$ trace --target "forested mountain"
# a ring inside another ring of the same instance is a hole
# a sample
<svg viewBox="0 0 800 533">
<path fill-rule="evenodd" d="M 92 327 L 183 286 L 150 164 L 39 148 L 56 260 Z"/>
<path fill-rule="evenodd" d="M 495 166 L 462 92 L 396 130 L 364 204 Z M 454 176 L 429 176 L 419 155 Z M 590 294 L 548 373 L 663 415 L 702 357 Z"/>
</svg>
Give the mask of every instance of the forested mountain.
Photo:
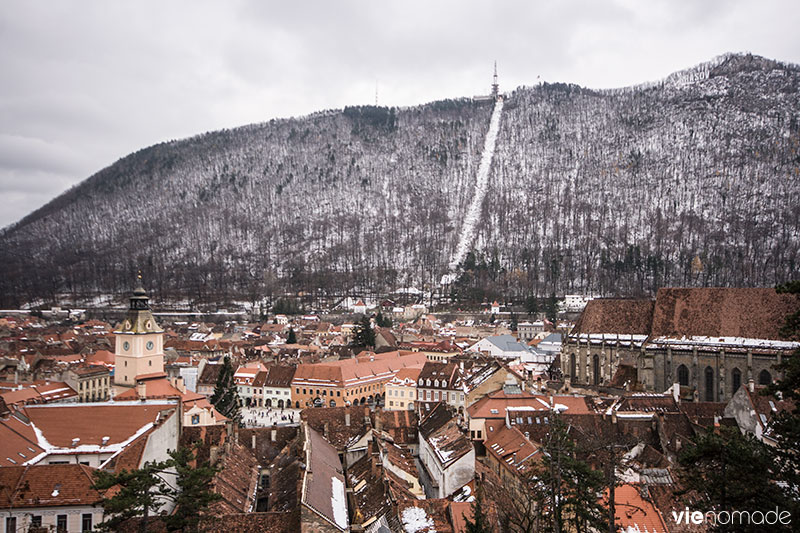
<svg viewBox="0 0 800 533">
<path fill-rule="evenodd" d="M 494 102 L 459 99 L 400 109 L 354 107 L 216 132 L 142 149 L 111 165 L 0 234 L 0 305 L 15 305 L 60 294 L 120 293 L 130 289 L 133 272 L 141 267 L 157 299 L 186 298 L 196 302 L 228 298 L 255 299 L 288 291 L 343 293 L 353 291 L 382 292 L 409 285 L 435 287 L 449 268 L 472 196 Z M 667 285 L 768 286 L 798 275 L 800 236 L 800 67 L 749 55 L 727 55 L 652 84 L 623 89 L 598 91 L 565 84 L 544 84 L 506 94 L 474 246 L 448 291 L 463 297 L 547 295 L 552 293 L 639 294 Z"/>
</svg>

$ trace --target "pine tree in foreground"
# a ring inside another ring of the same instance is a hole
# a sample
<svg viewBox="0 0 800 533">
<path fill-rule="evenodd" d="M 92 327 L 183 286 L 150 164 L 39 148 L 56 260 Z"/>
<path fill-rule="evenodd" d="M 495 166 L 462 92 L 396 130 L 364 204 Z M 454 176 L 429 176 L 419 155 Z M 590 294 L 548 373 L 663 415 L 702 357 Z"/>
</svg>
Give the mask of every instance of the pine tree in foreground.
<svg viewBox="0 0 800 533">
<path fill-rule="evenodd" d="M 234 380 L 234 370 L 229 357 L 225 355 L 217 380 L 211 402 L 219 413 L 237 423 L 241 420 L 240 407 L 240 402 L 237 387 Z"/>
</svg>

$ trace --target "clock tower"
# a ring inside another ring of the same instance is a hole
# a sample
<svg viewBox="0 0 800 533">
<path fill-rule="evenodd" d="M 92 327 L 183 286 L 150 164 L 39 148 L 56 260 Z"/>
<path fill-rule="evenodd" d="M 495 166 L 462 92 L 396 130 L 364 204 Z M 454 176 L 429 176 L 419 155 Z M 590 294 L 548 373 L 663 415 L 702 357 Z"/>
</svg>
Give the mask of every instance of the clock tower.
<svg viewBox="0 0 800 533">
<path fill-rule="evenodd" d="M 149 307 L 149 299 L 143 287 L 140 274 L 137 280 L 137 285 L 130 300 L 130 306 L 126 317 L 115 332 L 115 364 L 114 385 L 133 387 L 136 383 L 135 377 L 140 375 L 164 372 L 163 331 L 156 322 Z"/>
</svg>

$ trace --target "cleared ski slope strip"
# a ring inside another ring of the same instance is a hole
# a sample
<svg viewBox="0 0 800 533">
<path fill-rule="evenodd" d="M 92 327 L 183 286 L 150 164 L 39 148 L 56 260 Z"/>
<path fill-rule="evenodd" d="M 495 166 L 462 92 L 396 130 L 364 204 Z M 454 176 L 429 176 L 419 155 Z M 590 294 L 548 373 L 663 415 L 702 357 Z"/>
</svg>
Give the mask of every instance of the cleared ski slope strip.
<svg viewBox="0 0 800 533">
<path fill-rule="evenodd" d="M 488 180 L 501 118 L 503 103 L 502 98 L 497 98 L 492 114 L 478 170 L 474 195 L 464 220 L 456 251 L 449 265 L 450 273 L 445 275 L 442 280 L 442 284 L 448 284 L 455 280 L 459 264 L 463 261 L 474 241 L 477 227 L 480 220 L 481 212 L 488 185 Z"/>
</svg>

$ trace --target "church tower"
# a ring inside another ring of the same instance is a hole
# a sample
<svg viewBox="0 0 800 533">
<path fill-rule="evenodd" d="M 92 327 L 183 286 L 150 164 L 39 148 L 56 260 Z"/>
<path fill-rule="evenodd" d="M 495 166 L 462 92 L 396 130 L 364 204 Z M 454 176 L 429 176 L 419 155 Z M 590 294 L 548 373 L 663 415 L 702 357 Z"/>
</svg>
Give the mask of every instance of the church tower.
<svg viewBox="0 0 800 533">
<path fill-rule="evenodd" d="M 142 285 L 141 274 L 137 280 L 137 285 L 130 300 L 130 305 L 126 318 L 115 332 L 115 361 L 114 384 L 131 387 L 136 384 L 135 378 L 140 375 L 164 372 L 163 331 L 155 321 L 149 306 L 149 299 Z"/>
</svg>

